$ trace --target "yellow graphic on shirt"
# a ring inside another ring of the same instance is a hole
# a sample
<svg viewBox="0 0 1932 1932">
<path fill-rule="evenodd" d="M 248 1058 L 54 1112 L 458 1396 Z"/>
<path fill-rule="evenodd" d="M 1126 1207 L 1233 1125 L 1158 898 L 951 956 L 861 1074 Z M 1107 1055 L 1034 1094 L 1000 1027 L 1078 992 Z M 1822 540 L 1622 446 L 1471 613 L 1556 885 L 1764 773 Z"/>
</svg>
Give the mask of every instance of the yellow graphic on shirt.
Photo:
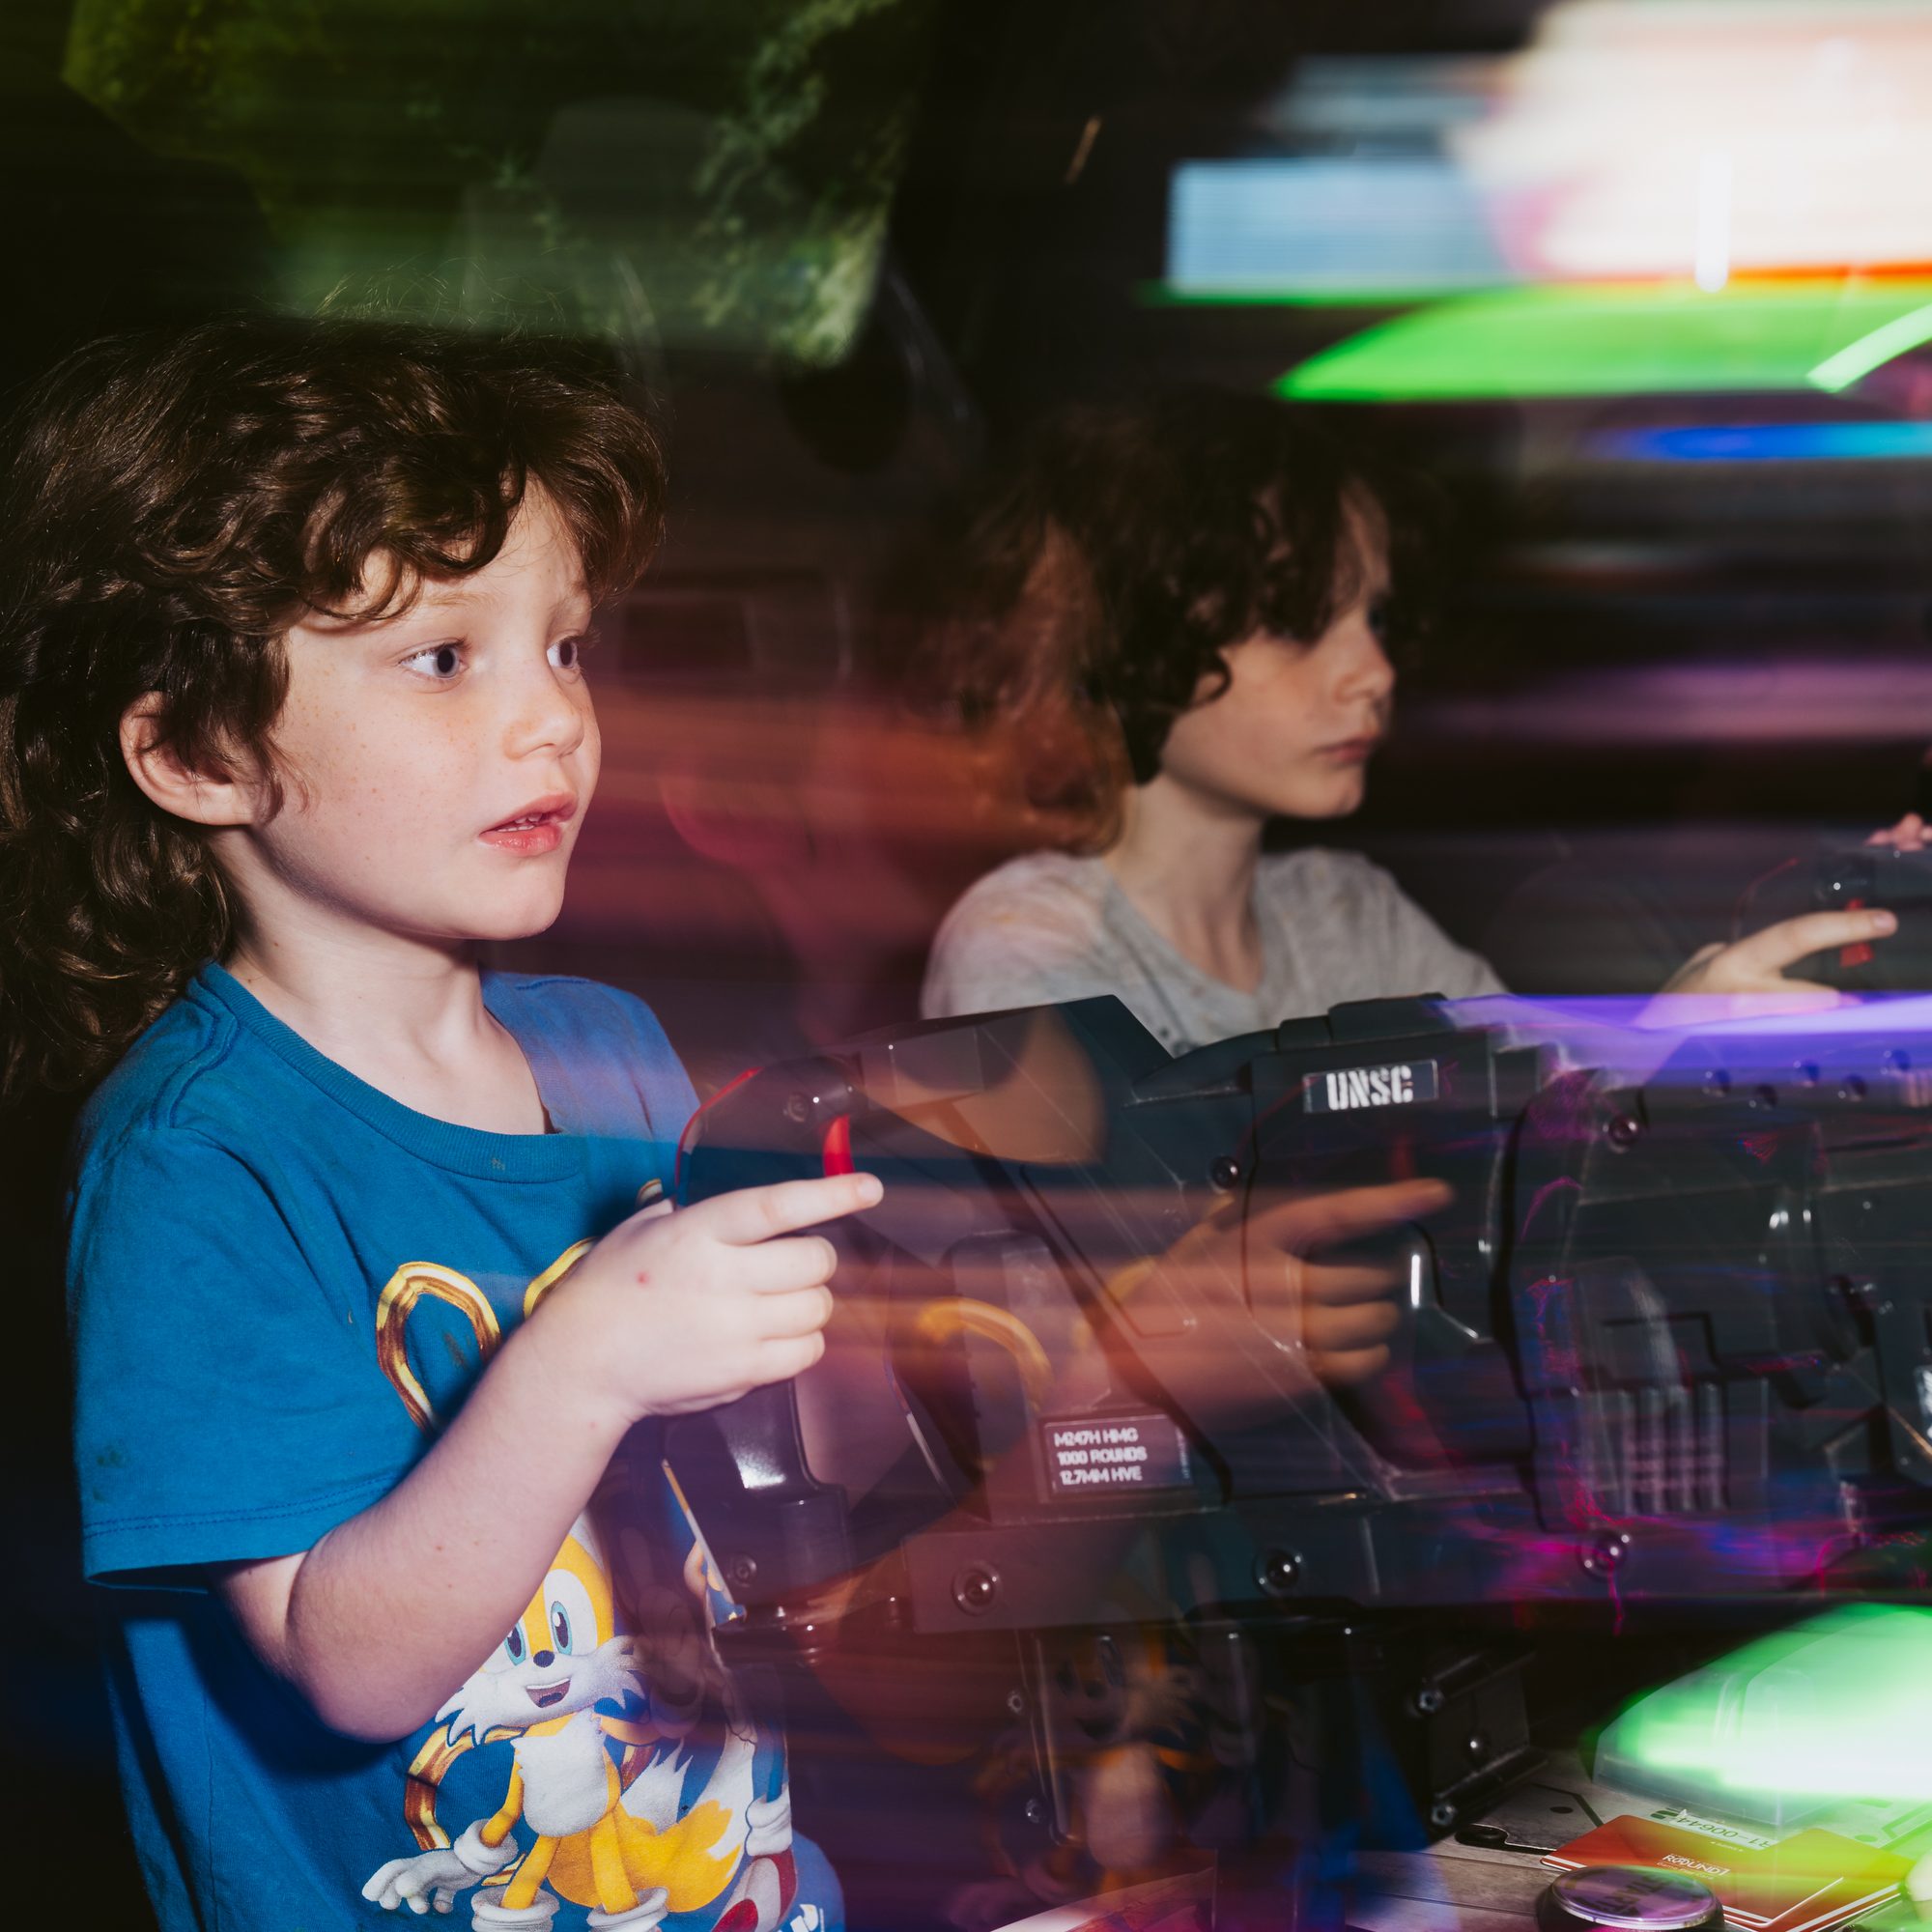
<svg viewBox="0 0 1932 1932">
<path fill-rule="evenodd" d="M 753 1784 L 754 1728 L 728 1709 L 722 1748 L 695 1799 L 687 1800 L 687 1739 L 701 1702 L 688 1666 L 666 1693 L 647 1686 L 637 1638 L 620 1629 L 611 1578 L 588 1518 L 581 1518 L 509 1635 L 438 1713 L 438 1726 L 410 1768 L 402 1809 L 418 1850 L 383 1865 L 363 1887 L 363 1896 L 387 1908 L 448 1911 L 458 1891 L 479 1887 L 471 1906 L 476 1930 L 547 1925 L 561 1897 L 595 1909 L 594 1924 L 651 1927 L 663 1917 L 716 1905 L 715 1920 L 772 1932 L 793 1897 L 788 1789 L 761 1801 Z M 409 1316 L 428 1296 L 467 1316 L 485 1362 L 503 1339 L 494 1308 L 472 1280 L 439 1264 L 412 1263 L 396 1270 L 378 1300 L 377 1359 L 419 1428 L 440 1423 L 407 1350 Z M 512 1762 L 500 1804 L 451 1838 L 437 1817 L 439 1791 L 451 1766 L 471 1747 L 509 1743 Z M 591 1245 L 581 1241 L 530 1282 L 522 1302 L 526 1315 Z M 697 1612 L 687 1577 L 672 1606 L 696 1632 Z M 519 1826 L 535 1837 L 526 1849 L 516 1833 Z"/>
<path fill-rule="evenodd" d="M 503 1339 L 495 1310 L 475 1284 L 458 1271 L 431 1263 L 410 1263 L 396 1270 L 379 1297 L 375 1322 L 379 1363 L 418 1427 L 428 1429 L 437 1421 L 428 1398 L 407 1355 L 407 1333 L 410 1317 L 425 1294 L 455 1308 L 469 1319 L 482 1360 L 487 1360 Z M 542 1298 L 594 1244 L 586 1239 L 571 1246 L 528 1284 L 522 1301 L 526 1319 Z"/>
</svg>

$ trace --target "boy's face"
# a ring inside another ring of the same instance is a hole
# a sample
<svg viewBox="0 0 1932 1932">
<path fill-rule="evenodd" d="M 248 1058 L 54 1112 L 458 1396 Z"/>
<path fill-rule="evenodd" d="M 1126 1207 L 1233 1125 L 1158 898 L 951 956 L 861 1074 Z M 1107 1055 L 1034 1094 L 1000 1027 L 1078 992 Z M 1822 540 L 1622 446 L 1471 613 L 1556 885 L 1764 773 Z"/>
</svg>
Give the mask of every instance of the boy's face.
<svg viewBox="0 0 1932 1932">
<path fill-rule="evenodd" d="M 1161 778 L 1242 814 L 1321 819 L 1348 814 L 1363 802 L 1368 761 L 1386 730 L 1395 674 L 1381 641 L 1390 573 L 1378 535 L 1363 531 L 1359 591 L 1320 639 L 1306 644 L 1261 632 L 1222 652 L 1231 676 L 1224 690 L 1206 679 L 1194 706 L 1175 720 L 1161 751 Z"/>
<path fill-rule="evenodd" d="M 598 776 L 600 742 L 581 658 L 591 608 L 576 545 L 548 498 L 532 490 L 497 558 L 468 579 L 430 582 L 403 615 L 356 626 L 320 618 L 297 624 L 286 639 L 290 684 L 271 740 L 288 797 L 281 812 L 216 834 L 217 852 L 260 933 L 273 939 L 277 925 L 345 938 L 373 931 L 438 942 L 515 938 L 545 929 L 560 910 L 568 860 Z"/>
</svg>

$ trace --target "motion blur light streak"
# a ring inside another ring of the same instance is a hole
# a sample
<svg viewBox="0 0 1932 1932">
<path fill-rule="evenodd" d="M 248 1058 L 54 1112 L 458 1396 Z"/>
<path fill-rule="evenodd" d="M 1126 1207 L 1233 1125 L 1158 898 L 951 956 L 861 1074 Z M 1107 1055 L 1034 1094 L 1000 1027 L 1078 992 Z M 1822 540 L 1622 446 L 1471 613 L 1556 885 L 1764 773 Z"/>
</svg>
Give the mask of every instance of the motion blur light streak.
<svg viewBox="0 0 1932 1932">
<path fill-rule="evenodd" d="M 1564 0 L 1547 13 L 1528 50 L 1509 60 L 1311 64 L 1276 108 L 1268 130 L 1286 154 L 1180 165 L 1172 180 L 1165 298 L 1430 304 L 1322 352 L 1283 383 L 1287 395 L 1350 401 L 1463 400 L 1698 391 L 1839 391 L 1932 338 L 1932 2 L 1913 0 Z"/>
<path fill-rule="evenodd" d="M 1679 426 L 1601 432 L 1587 441 L 1587 454 L 1601 461 L 1645 463 L 1773 463 L 1906 461 L 1932 458 L 1932 422 L 1870 421 L 1862 422 L 1750 423 Z"/>
<path fill-rule="evenodd" d="M 1922 192 L 1932 165 L 1932 10 L 1918 0 L 1571 0 L 1547 14 L 1531 49 L 1504 67 L 1497 110 L 1478 125 L 1448 129 L 1445 142 L 1490 203 L 1507 257 L 1531 276 L 1572 278 L 1689 275 L 1709 290 L 1731 274 L 1912 266 L 1932 262 L 1932 208 Z"/>
<path fill-rule="evenodd" d="M 1373 303 L 1412 301 L 1518 280 L 1498 248 L 1482 196 L 1446 146 L 1450 132 L 1493 111 L 1500 64 L 1481 58 L 1377 57 L 1305 60 L 1264 119 L 1272 153 L 1182 161 L 1170 180 L 1165 282 L 1151 292 L 1155 299 Z"/>
<path fill-rule="evenodd" d="M 1727 1807 L 1771 1822 L 1787 1823 L 1834 1796 L 1932 1802 L 1932 1759 L 1924 1743 L 1932 1724 L 1932 1611 L 1866 1604 L 1849 1605 L 1752 1643 L 1642 1698 L 1610 1725 L 1600 1744 L 1600 1776 L 1663 1792 L 1721 1790 Z"/>
<path fill-rule="evenodd" d="M 1564 0 L 1546 14 L 1531 47 L 1516 57 L 1308 61 L 1266 120 L 1273 155 L 1183 162 L 1171 179 L 1166 286 L 1179 297 L 1256 295 L 1369 302 L 1529 281 L 1686 281 L 1714 294 L 1739 276 L 1915 273 L 1932 266 L 1932 208 L 1920 189 L 1932 169 L 1932 4 L 1918 0 Z"/>
<path fill-rule="evenodd" d="M 1493 243 L 1481 204 L 1461 173 L 1440 156 L 1375 156 L 1263 158 L 1183 163 L 1170 184 L 1167 292 L 1179 298 L 1267 296 L 1304 299 L 1384 299 L 1495 286 L 1515 279 Z"/>
<path fill-rule="evenodd" d="M 1794 392 L 1825 386 L 1837 358 L 1857 352 L 1874 366 L 1932 336 L 1932 281 L 1900 278 L 1850 283 L 1823 280 L 1732 280 L 1720 293 L 1704 293 L 1690 283 L 1534 287 L 1463 297 L 1379 325 L 1311 357 L 1280 380 L 1280 394 L 1314 400 L 1463 400 L 1687 392 Z M 1847 384 L 1865 371 L 1845 363 Z"/>
<path fill-rule="evenodd" d="M 1810 373 L 1812 385 L 1833 392 L 1845 389 L 1885 363 L 1932 340 L 1932 303 L 1872 329 L 1871 333 L 1829 357 Z"/>
<path fill-rule="evenodd" d="M 1502 697 L 1448 696 L 1419 700 L 1406 710 L 1405 735 L 1436 743 L 1503 742 L 1581 746 L 1613 743 L 1658 746 L 1761 745 L 1838 742 L 1849 745 L 1932 737 L 1932 667 L 1921 657 L 1878 657 L 1856 664 L 1838 655 L 1776 661 L 1640 666 L 1558 675 L 1542 687 Z"/>
<path fill-rule="evenodd" d="M 1731 206 L 1734 170 L 1728 154 L 1717 153 L 1704 155 L 1700 163 L 1695 281 L 1708 294 L 1725 287 L 1731 275 Z"/>
</svg>

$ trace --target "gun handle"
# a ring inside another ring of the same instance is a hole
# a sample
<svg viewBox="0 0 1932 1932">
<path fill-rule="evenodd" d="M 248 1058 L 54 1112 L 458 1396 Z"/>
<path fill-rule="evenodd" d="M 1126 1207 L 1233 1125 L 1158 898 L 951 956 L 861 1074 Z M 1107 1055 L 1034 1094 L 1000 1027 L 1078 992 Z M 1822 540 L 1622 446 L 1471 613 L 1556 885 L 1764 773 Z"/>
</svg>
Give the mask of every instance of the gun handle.
<svg viewBox="0 0 1932 1932">
<path fill-rule="evenodd" d="M 666 1457 L 730 1593 L 749 1606 L 783 1602 L 848 1573 L 853 1566 L 847 1495 L 840 1486 L 819 1483 L 807 1465 L 793 1383 L 757 1388 L 733 1403 L 671 1421 L 666 1433 Z"/>
</svg>

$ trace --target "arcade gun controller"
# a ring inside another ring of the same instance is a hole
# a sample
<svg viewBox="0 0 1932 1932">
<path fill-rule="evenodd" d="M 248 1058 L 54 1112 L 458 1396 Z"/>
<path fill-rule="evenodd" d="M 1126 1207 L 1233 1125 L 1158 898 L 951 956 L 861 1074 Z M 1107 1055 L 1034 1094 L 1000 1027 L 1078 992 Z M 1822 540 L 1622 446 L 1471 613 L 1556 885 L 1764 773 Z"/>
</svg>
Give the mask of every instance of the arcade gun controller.
<svg viewBox="0 0 1932 1932">
<path fill-rule="evenodd" d="M 1621 1602 L 1916 1588 L 1932 1498 L 1932 1005 L 1859 1009 L 1857 1026 L 1686 1037 L 1663 1067 L 1634 1084 L 1426 1001 L 1368 1002 L 1173 1059 L 1118 1001 L 1108 998 L 909 1026 L 745 1076 L 696 1116 L 681 1150 L 678 1199 L 856 1167 L 883 1178 L 882 1204 L 826 1232 L 841 1251 L 827 1358 L 800 1379 L 668 1425 L 666 1455 L 729 1588 L 752 1619 L 774 1618 L 895 1551 L 912 1629 L 937 1633 L 1077 1625 L 1093 1615 L 1077 1583 L 1133 1560 L 1161 1578 L 1164 1614 L 1242 1622 L 1330 1610 L 1550 1599 Z M 1204 1218 L 1253 1216 L 1278 1197 L 1423 1175 L 1450 1182 L 1453 1205 L 1380 1244 L 1400 1282 L 1401 1325 L 1387 1373 L 1347 1392 L 1321 1386 L 1255 1280 L 1213 1287 L 1164 1260 Z"/>
<path fill-rule="evenodd" d="M 1755 881 L 1740 898 L 1733 917 L 1733 941 L 1784 920 L 1815 912 L 1888 908 L 1897 916 L 1897 930 L 1884 939 L 1842 947 L 1803 960 L 1791 969 L 1793 976 L 1850 992 L 1932 991 L 1932 852 L 1867 844 L 1791 858 Z"/>
</svg>

